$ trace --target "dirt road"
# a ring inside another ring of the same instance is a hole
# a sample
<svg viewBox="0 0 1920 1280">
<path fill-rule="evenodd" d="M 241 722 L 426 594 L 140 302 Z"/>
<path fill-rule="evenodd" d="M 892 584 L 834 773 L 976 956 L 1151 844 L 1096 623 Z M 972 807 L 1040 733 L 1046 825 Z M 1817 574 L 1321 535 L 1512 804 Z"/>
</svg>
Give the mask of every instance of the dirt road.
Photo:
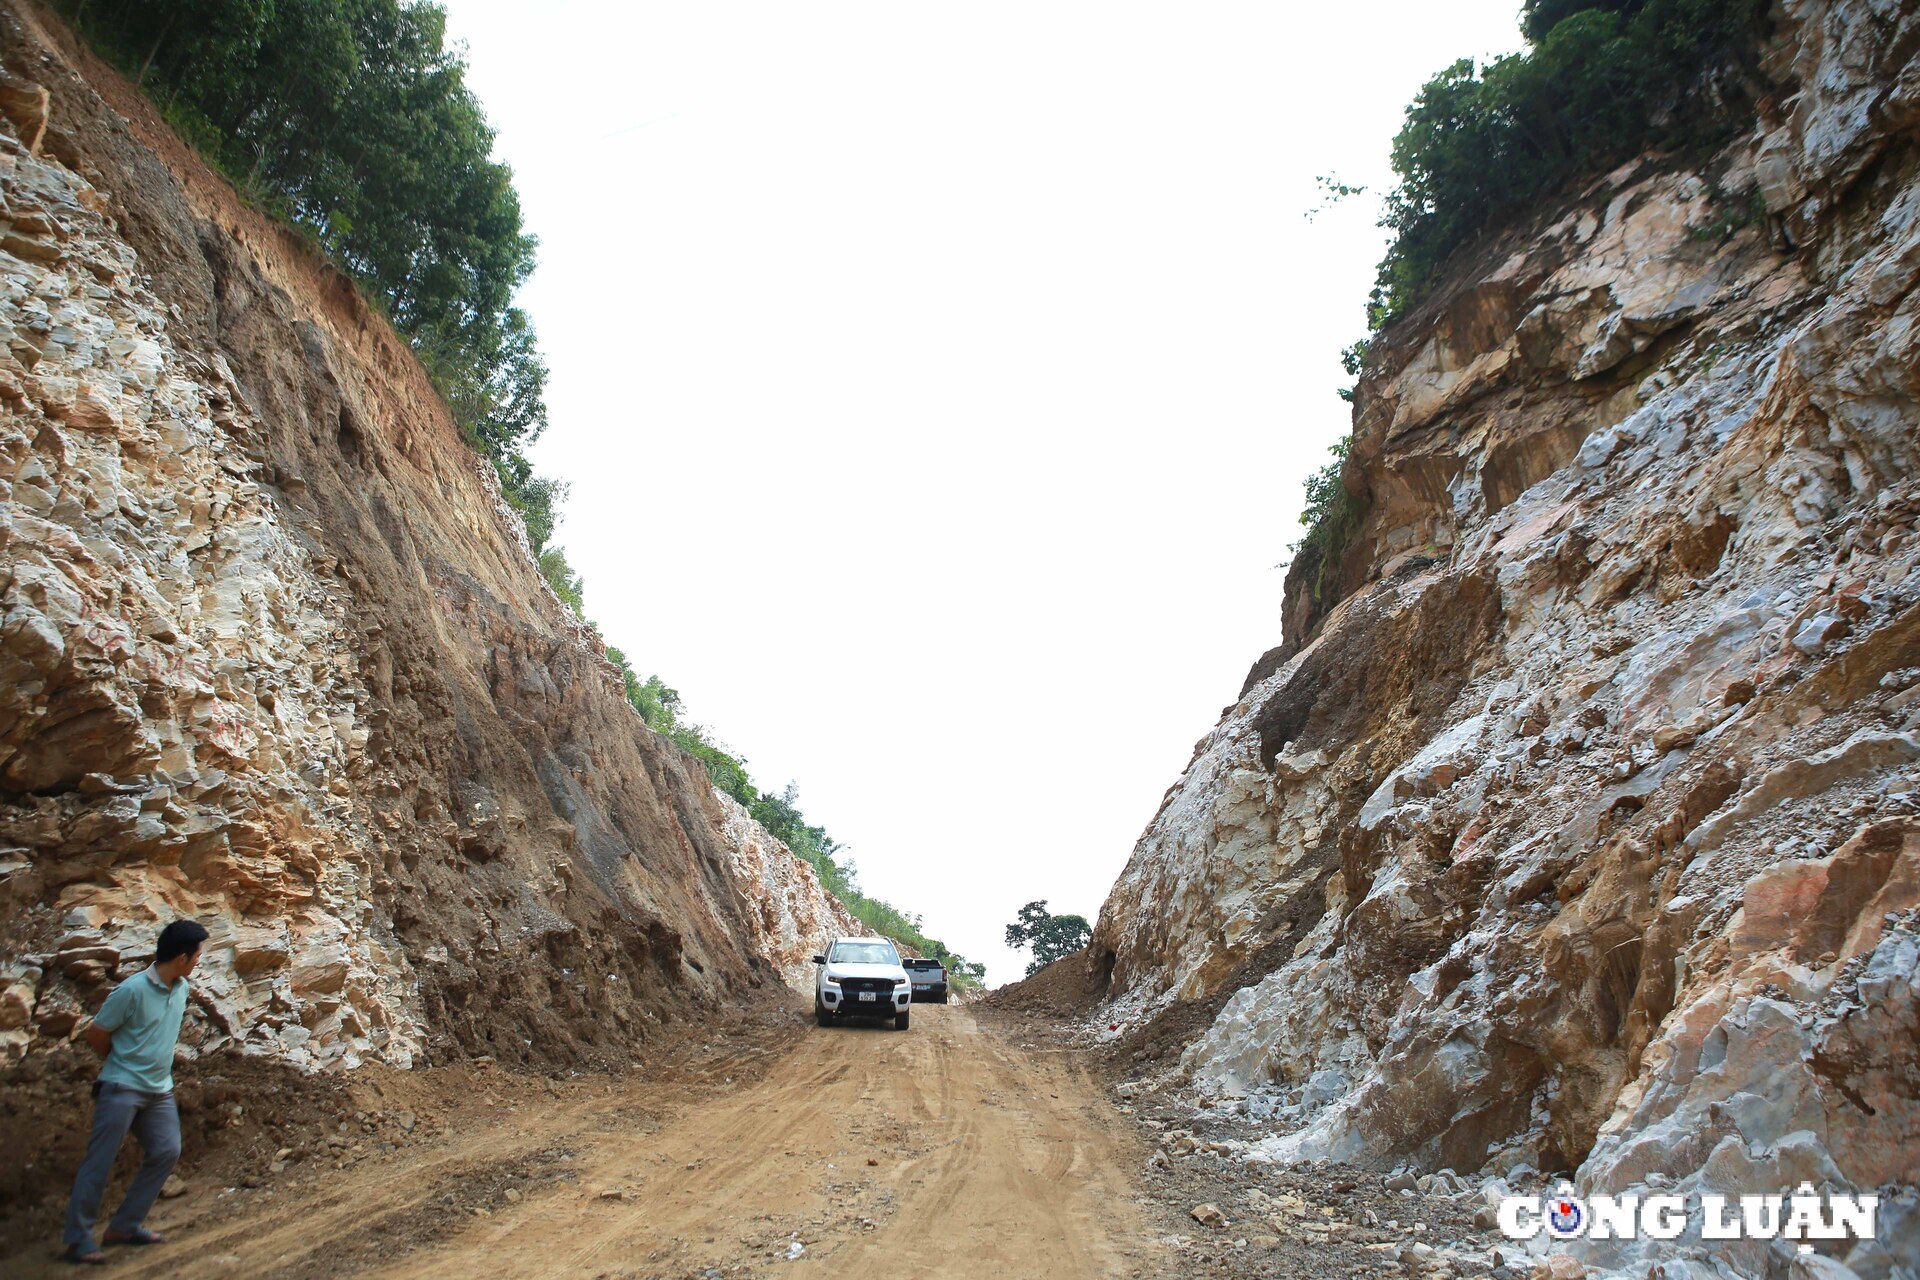
<svg viewBox="0 0 1920 1280">
<path fill-rule="evenodd" d="M 583 1082 L 543 1092 L 481 1086 L 450 1115 L 441 1138 L 340 1169 L 298 1170 L 253 1192 L 210 1189 L 163 1205 L 154 1225 L 173 1230 L 174 1242 L 151 1250 L 116 1249 L 112 1273 L 132 1277 L 192 1271 L 244 1276 L 526 1277 L 700 1277 L 766 1274 L 860 1280 L 1117 1277 L 1161 1274 L 1132 1180 L 1145 1152 L 1075 1064 L 985 1028 L 963 1005 L 917 1007 L 907 1033 L 881 1023 L 820 1029 L 792 1015 L 710 1060 L 704 1082 Z M 7 1274 L 69 1274 L 40 1255 L 9 1260 Z"/>
</svg>

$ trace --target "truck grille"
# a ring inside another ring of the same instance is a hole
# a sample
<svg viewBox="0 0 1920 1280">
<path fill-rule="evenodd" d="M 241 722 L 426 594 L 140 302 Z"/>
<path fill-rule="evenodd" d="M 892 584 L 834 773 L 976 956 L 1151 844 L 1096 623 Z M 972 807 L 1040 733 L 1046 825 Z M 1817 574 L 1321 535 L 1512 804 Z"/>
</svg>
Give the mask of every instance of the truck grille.
<svg viewBox="0 0 1920 1280">
<path fill-rule="evenodd" d="M 874 978 L 847 978 L 840 981 L 843 991 L 851 995 L 863 992 L 871 992 L 890 997 L 896 989 L 893 980 Z"/>
</svg>

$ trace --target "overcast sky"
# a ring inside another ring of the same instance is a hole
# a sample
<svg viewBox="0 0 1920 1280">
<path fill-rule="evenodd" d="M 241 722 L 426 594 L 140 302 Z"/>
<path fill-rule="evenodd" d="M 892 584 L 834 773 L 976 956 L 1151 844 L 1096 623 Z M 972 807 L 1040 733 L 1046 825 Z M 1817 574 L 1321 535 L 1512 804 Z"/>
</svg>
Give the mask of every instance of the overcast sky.
<svg viewBox="0 0 1920 1280">
<path fill-rule="evenodd" d="M 1001 934 L 1024 901 L 1093 917 L 1145 825 L 1255 658 L 1280 640 L 1280 589 L 1307 476 L 1346 427 L 1338 352 L 1364 332 L 1363 305 L 1384 240 L 1375 224 L 1391 140 L 1410 95 L 1449 60 L 1517 48 L 1517 0 L 1369 0 L 1322 6 L 1265 3 L 545 3 L 444 0 L 542 252 L 524 295 L 550 365 L 551 428 L 532 456 L 573 488 L 558 538 L 585 579 L 587 612 L 643 673 L 658 672 L 768 789 L 796 780 L 807 816 L 847 844 L 865 890 L 923 915 L 926 929 L 1007 982 L 1025 967 Z M 1371 189 L 1309 221 L 1322 173 Z"/>
</svg>

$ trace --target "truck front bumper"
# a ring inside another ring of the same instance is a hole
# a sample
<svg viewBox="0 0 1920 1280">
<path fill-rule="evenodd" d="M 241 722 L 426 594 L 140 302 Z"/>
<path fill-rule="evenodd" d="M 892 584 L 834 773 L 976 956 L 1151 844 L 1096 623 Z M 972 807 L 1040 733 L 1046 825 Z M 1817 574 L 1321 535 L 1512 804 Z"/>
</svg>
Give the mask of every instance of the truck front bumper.
<svg viewBox="0 0 1920 1280">
<path fill-rule="evenodd" d="M 913 996 L 907 992 L 897 992 L 891 995 L 876 992 L 871 1000 L 862 997 L 868 993 L 837 992 L 829 990 L 822 993 L 822 1001 L 829 1011 L 843 1014 L 888 1017 L 907 1009 Z"/>
</svg>

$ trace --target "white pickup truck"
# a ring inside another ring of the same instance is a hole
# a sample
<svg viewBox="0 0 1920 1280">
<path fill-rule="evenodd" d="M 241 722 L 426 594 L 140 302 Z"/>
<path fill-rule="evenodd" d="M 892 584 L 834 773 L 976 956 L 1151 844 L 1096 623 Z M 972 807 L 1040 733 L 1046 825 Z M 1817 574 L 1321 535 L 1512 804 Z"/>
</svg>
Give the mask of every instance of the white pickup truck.
<svg viewBox="0 0 1920 1280">
<path fill-rule="evenodd" d="M 909 958 L 902 961 L 912 985 L 912 997 L 915 1001 L 948 1003 L 948 973 L 941 961 L 930 958 Z"/>
<path fill-rule="evenodd" d="M 884 937 L 851 937 L 835 939 L 825 954 L 812 957 L 816 970 L 815 1019 L 822 1028 L 848 1016 L 892 1017 L 897 1030 L 908 1030 L 913 989 L 894 942 Z"/>
</svg>

